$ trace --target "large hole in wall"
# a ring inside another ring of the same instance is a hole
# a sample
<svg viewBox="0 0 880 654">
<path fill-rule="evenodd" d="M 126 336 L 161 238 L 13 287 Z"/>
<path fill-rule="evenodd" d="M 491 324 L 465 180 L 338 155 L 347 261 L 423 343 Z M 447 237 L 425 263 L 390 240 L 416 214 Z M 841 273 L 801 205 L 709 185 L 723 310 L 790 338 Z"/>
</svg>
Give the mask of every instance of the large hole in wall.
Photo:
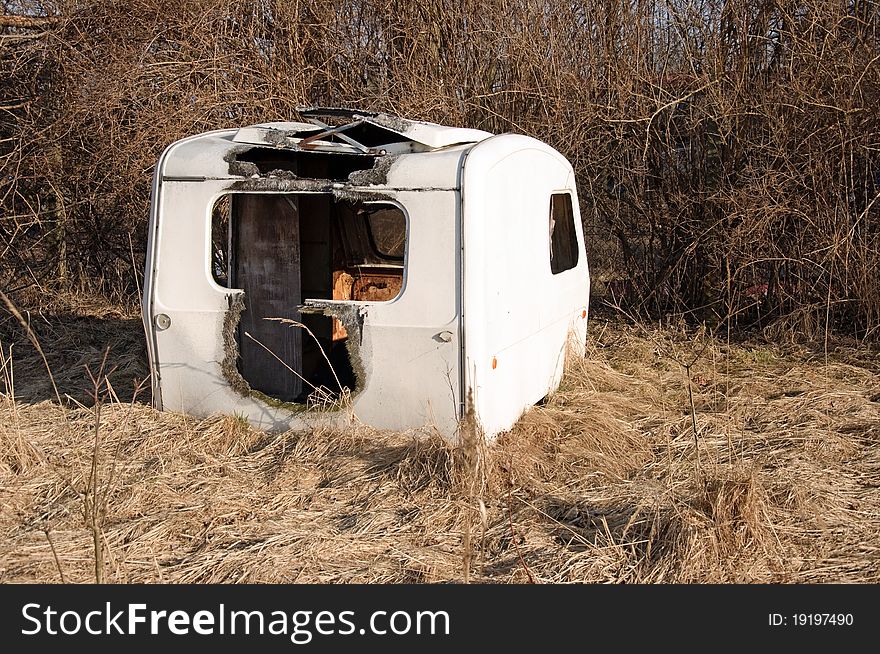
<svg viewBox="0 0 880 654">
<path fill-rule="evenodd" d="M 235 335 L 238 347 L 237 371 L 252 389 L 282 402 L 307 403 L 311 397 L 337 396 L 343 388 L 355 392 L 359 382 L 352 357 L 361 336 L 334 316 L 303 313 L 298 309 L 308 299 L 374 303 L 394 300 L 403 290 L 407 224 L 403 209 L 391 203 L 340 200 L 328 193 L 237 193 L 222 196 L 213 207 L 211 242 L 211 271 L 217 285 L 244 290 L 244 306 Z"/>
</svg>

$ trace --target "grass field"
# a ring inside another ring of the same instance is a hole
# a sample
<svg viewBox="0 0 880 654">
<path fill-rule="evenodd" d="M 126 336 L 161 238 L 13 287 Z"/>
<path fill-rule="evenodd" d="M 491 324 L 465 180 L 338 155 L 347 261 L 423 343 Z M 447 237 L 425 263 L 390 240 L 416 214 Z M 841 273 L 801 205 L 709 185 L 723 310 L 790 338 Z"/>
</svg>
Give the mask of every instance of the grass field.
<svg viewBox="0 0 880 654">
<path fill-rule="evenodd" d="M 256 432 L 233 417 L 199 419 L 151 410 L 148 394 L 133 392 L 147 372 L 139 317 L 100 304 L 29 317 L 64 402 L 59 405 L 41 357 L 10 319 L 1 330 L 0 416 L 0 582 L 95 582 L 97 551 L 104 582 L 646 582 L 880 582 L 880 357 L 874 349 L 834 341 L 815 347 L 758 340 L 729 342 L 672 326 L 635 326 L 599 318 L 592 319 L 587 357 L 570 366 L 560 390 L 490 446 L 472 438 L 453 448 L 431 433 L 383 433 L 353 421 L 346 429 L 305 434 Z M 109 390 L 98 408 L 86 368 L 97 374 L 106 349 Z"/>
</svg>

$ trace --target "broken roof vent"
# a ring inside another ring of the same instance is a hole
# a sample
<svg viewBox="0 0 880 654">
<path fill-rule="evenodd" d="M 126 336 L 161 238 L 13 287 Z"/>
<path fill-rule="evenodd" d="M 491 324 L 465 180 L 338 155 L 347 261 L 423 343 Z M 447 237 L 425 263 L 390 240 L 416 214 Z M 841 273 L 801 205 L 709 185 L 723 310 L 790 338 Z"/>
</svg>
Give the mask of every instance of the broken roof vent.
<svg viewBox="0 0 880 654">
<path fill-rule="evenodd" d="M 408 120 L 385 114 L 339 109 L 315 108 L 304 108 L 297 111 L 309 122 L 277 122 L 261 124 L 240 129 L 233 138 L 235 142 L 306 151 L 378 156 L 388 154 L 401 154 L 430 151 L 455 145 L 478 142 L 490 137 L 491 133 L 480 130 L 447 127 L 432 123 Z M 340 122 L 334 126 L 330 122 Z"/>
</svg>

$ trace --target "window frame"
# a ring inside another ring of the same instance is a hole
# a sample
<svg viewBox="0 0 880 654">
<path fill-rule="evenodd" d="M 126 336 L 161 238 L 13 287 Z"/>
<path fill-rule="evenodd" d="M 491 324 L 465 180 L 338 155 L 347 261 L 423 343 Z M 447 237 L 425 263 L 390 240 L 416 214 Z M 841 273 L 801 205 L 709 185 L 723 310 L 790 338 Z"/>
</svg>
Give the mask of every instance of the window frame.
<svg viewBox="0 0 880 654">
<path fill-rule="evenodd" d="M 365 229 L 370 246 L 374 255 L 382 262 L 352 265 L 356 268 L 367 268 L 374 266 L 389 269 L 399 269 L 403 272 L 400 292 L 393 298 L 386 300 L 338 300 L 330 298 L 303 298 L 304 303 L 311 302 L 364 305 L 373 304 L 389 304 L 399 302 L 406 292 L 409 275 L 409 257 L 411 238 L 412 221 L 408 207 L 395 198 L 382 198 L 356 201 L 365 207 L 378 205 L 399 210 L 404 217 L 404 252 L 402 258 L 391 258 L 383 257 L 374 246 L 368 222 L 365 217 Z M 231 285 L 228 273 L 233 260 L 232 234 L 227 221 L 226 238 L 227 276 L 226 285 L 221 284 L 214 273 L 214 210 L 222 199 L 228 197 L 230 202 L 227 211 L 231 211 L 232 197 L 238 195 L 278 195 L 283 196 L 326 195 L 334 198 L 332 192 L 322 191 L 317 192 L 305 191 L 262 191 L 236 190 L 227 188 L 211 196 L 206 210 L 205 257 L 204 268 L 209 284 L 215 290 L 225 294 L 243 290 Z"/>
<path fill-rule="evenodd" d="M 398 210 L 404 221 L 404 230 L 403 253 L 399 256 L 390 255 L 384 252 L 378 247 L 370 218 L 375 212 L 364 212 L 363 216 L 369 243 L 374 255 L 385 261 L 393 262 L 400 265 L 405 265 L 406 252 L 409 240 L 409 223 L 407 215 L 403 208 L 396 204 L 385 200 L 379 200 L 375 201 L 362 202 L 364 207 L 379 205 L 380 209 L 385 208 L 393 208 Z"/>
</svg>

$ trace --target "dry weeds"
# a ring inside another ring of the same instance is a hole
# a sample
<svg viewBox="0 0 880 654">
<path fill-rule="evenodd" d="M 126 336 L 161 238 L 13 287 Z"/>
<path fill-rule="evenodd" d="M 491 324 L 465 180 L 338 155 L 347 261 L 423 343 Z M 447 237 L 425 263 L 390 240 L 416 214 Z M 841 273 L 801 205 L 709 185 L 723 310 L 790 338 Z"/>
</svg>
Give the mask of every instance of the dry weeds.
<svg viewBox="0 0 880 654">
<path fill-rule="evenodd" d="M 649 330 L 593 321 L 588 357 L 571 367 L 560 390 L 491 446 L 452 447 L 428 434 L 379 432 L 358 424 L 342 431 L 268 435 L 254 430 L 232 415 L 199 419 L 154 411 L 143 403 L 112 400 L 101 408 L 101 489 L 108 502 L 103 522 L 105 580 L 114 582 L 443 582 L 468 580 L 479 582 L 880 582 L 880 448 L 880 358 L 866 349 L 815 354 L 802 347 L 750 343 L 730 344 L 669 328 Z M 109 365 L 120 364 L 112 384 L 118 396 L 143 370 L 136 323 L 93 320 L 91 332 L 82 321 L 77 332 L 43 330 L 44 344 L 63 393 L 71 398 L 65 408 L 50 400 L 35 353 L 19 345 L 3 340 L 5 392 L 0 398 L 0 582 L 94 581 L 94 546 L 81 509 L 94 445 L 94 410 L 76 390 L 89 385 L 82 365 L 100 360 L 109 344 Z M 687 382 L 674 356 L 689 352 L 701 353 L 691 372 L 697 434 L 694 438 Z"/>
<path fill-rule="evenodd" d="M 574 166 L 595 285 L 633 311 L 655 316 L 671 311 L 692 312 L 694 320 L 769 325 L 814 336 L 830 329 L 876 342 L 880 333 L 880 2 L 872 1 L 670 0 L 548 2 L 544 0 L 352 0 L 333 2 L 178 0 L 173 5 L 155 0 L 2 0 L 4 19 L 0 24 L 0 287 L 22 305 L 21 292 L 89 291 L 125 299 L 133 297 L 144 265 L 149 198 L 155 163 L 169 142 L 203 131 L 277 120 L 297 120 L 299 105 L 349 106 L 442 123 L 535 136 L 557 148 Z"/>
</svg>

